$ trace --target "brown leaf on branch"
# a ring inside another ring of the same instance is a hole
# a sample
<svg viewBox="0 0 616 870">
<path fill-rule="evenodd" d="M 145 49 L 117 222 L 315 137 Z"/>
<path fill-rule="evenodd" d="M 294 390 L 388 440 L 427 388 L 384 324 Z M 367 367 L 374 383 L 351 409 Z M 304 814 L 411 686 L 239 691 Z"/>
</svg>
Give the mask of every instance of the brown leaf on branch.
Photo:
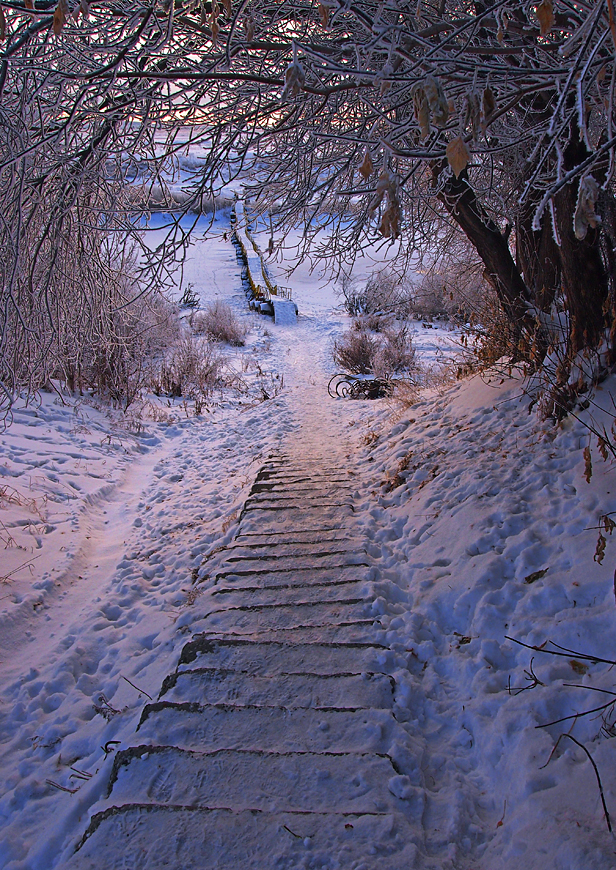
<svg viewBox="0 0 616 870">
<path fill-rule="evenodd" d="M 422 141 L 430 135 L 430 110 L 428 100 L 424 90 L 421 86 L 416 86 L 413 90 L 413 105 L 415 118 L 420 128 Z"/>
<path fill-rule="evenodd" d="M 496 108 L 496 99 L 494 93 L 490 87 L 486 87 L 484 90 L 482 99 L 481 124 L 484 135 L 488 123 Z"/>
<path fill-rule="evenodd" d="M 232 17 L 232 0 L 222 0 L 223 5 L 227 19 Z"/>
<path fill-rule="evenodd" d="M 329 23 L 329 19 L 330 11 L 328 6 L 320 2 L 318 8 L 320 22 L 323 27 L 327 28 Z"/>
<path fill-rule="evenodd" d="M 369 178 L 373 171 L 373 164 L 369 149 L 367 147 L 366 149 L 363 160 L 359 168 L 360 173 L 365 181 Z"/>
<path fill-rule="evenodd" d="M 599 185 L 592 175 L 588 175 L 581 179 L 579 186 L 578 195 L 574 217 L 574 232 L 577 239 L 582 240 L 586 237 L 589 226 L 595 229 L 601 224 L 601 220 L 600 216 L 596 214 L 595 209 L 599 193 Z"/>
<path fill-rule="evenodd" d="M 540 26 L 540 35 L 543 37 L 549 34 L 555 22 L 555 19 L 553 7 L 553 0 L 542 0 L 537 6 L 536 11 Z"/>
<path fill-rule="evenodd" d="M 594 561 L 601 565 L 605 556 L 606 538 L 601 534 L 599 534 L 596 547 L 595 553 L 593 557 Z"/>
<path fill-rule="evenodd" d="M 247 16 L 244 20 L 244 24 L 246 39 L 247 42 L 251 42 L 254 40 L 255 32 L 255 25 L 252 16 Z"/>
<path fill-rule="evenodd" d="M 583 457 L 585 462 L 585 466 L 584 475 L 587 483 L 591 483 L 590 482 L 592 475 L 592 460 L 590 448 L 588 446 L 583 449 Z"/>
<path fill-rule="evenodd" d="M 447 146 L 446 151 L 447 159 L 456 177 L 457 178 L 466 167 L 470 159 L 470 154 L 466 144 L 460 135 L 450 141 Z"/>
<path fill-rule="evenodd" d="M 53 18 L 53 31 L 56 36 L 60 35 L 65 24 L 66 23 L 68 8 L 67 0 L 59 0 L 58 4 L 55 10 Z"/>
<path fill-rule="evenodd" d="M 6 33 L 6 19 L 3 11 L 0 6 L 0 41 L 4 40 Z"/>
<path fill-rule="evenodd" d="M 425 79 L 423 85 L 423 90 L 428 101 L 433 120 L 438 127 L 445 127 L 449 116 L 449 105 L 442 86 L 439 80 L 429 74 Z"/>
</svg>

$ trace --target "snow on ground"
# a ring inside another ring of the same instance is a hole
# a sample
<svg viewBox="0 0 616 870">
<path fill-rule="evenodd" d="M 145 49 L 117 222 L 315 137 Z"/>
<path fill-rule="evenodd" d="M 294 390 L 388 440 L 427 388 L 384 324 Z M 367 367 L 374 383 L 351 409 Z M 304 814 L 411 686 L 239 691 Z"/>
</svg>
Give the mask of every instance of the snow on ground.
<svg viewBox="0 0 616 870">
<path fill-rule="evenodd" d="M 459 870 L 558 868 L 564 870 L 611 870 L 616 864 L 616 845 L 608 832 L 594 770 L 579 741 L 596 761 L 609 811 L 616 817 L 616 763 L 612 755 L 613 717 L 611 708 L 581 718 L 575 714 L 610 703 L 615 689 L 611 665 L 592 658 L 616 660 L 613 539 L 605 532 L 605 558 L 595 552 L 602 517 L 616 510 L 614 460 L 604 460 L 587 424 L 593 419 L 610 430 L 611 418 L 594 407 L 556 426 L 538 419 L 519 379 L 478 377 L 424 395 L 403 412 L 386 400 L 359 402 L 328 399 L 325 386 L 332 373 L 331 342 L 349 324 L 332 289 L 301 266 L 288 280 L 301 313 L 296 327 L 279 327 L 247 310 L 225 215 L 217 217 L 211 237 L 192 248 L 184 272 L 204 303 L 217 297 L 229 302 L 251 328 L 246 348 L 226 352 L 252 385 L 269 383 L 271 399 L 259 402 L 257 393 L 219 396 L 199 418 L 181 403 L 150 402 L 125 418 L 83 400 L 44 394 L 39 402 L 18 410 L 0 448 L 0 869 L 51 870 L 87 825 L 89 807 L 102 795 L 114 749 L 133 734 L 144 700 L 156 694 L 190 628 L 190 610 L 211 557 L 232 538 L 237 517 L 258 468 L 268 456 L 292 449 L 308 420 L 320 419 L 321 436 L 344 461 L 345 451 L 360 456 L 365 484 L 354 508 L 378 569 L 376 610 L 399 657 L 397 706 L 416 756 L 415 793 L 419 794 L 430 865 Z M 416 346 L 428 356 L 447 344 L 447 331 L 417 327 Z M 607 407 L 616 384 L 606 383 L 597 398 Z M 591 445 L 592 475 L 582 451 Z M 555 643 L 574 651 L 554 657 Z M 542 648 L 534 652 L 506 638 Z"/>
</svg>

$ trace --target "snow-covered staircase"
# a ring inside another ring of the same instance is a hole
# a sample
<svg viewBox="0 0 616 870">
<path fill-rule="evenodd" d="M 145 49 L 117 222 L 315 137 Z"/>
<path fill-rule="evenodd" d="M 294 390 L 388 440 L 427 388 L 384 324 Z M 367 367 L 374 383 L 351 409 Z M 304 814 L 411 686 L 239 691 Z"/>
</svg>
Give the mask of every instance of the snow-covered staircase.
<svg viewBox="0 0 616 870">
<path fill-rule="evenodd" d="M 261 469 L 242 514 L 238 534 L 221 561 L 212 594 L 196 599 L 203 613 L 193 627 L 195 634 L 183 648 L 176 670 L 165 679 L 158 700 L 145 706 L 134 743 L 116 754 L 107 800 L 97 810 L 76 853 L 65 866 L 75 870 L 90 868 L 173 868 L 177 870 L 269 870 L 273 868 L 325 868 L 400 870 L 414 866 L 419 839 L 413 834 L 413 822 L 422 810 L 413 803 L 417 791 L 395 758 L 407 736 L 394 717 L 395 682 L 388 672 L 393 654 L 379 643 L 382 632 L 372 607 L 370 560 L 353 529 L 353 481 L 346 472 L 332 471 L 324 460 L 292 462 L 283 459 L 269 462 Z"/>
</svg>

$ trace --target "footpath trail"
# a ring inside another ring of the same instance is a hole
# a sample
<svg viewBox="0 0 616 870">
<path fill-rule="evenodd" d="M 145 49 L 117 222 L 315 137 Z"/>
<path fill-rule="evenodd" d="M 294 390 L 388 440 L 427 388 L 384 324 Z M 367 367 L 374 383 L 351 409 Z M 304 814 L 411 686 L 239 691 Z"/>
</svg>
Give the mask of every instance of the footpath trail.
<svg viewBox="0 0 616 870">
<path fill-rule="evenodd" d="M 276 868 L 399 868 L 414 866 L 419 840 L 412 824 L 414 787 L 389 751 L 404 744 L 406 736 L 396 718 L 392 652 L 382 645 L 383 633 L 373 607 L 374 567 L 354 523 L 354 504 L 359 483 L 339 424 L 324 421 L 323 383 L 308 384 L 301 376 L 291 385 L 298 426 L 285 454 L 270 458 L 259 470 L 242 514 L 235 537 L 218 562 L 211 588 L 194 602 L 200 614 L 172 672 L 163 681 L 158 699 L 145 707 L 132 745 L 117 751 L 106 800 L 98 804 L 76 854 L 63 866 L 72 870 L 107 867 L 233 870 Z M 300 359 L 294 371 L 306 371 Z"/>
</svg>

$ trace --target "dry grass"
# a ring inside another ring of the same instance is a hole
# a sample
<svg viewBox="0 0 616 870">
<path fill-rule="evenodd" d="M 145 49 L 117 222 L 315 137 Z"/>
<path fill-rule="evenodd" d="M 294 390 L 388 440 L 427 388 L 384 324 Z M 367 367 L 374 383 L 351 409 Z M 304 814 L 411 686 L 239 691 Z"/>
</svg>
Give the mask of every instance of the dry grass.
<svg viewBox="0 0 616 870">
<path fill-rule="evenodd" d="M 198 335 L 205 335 L 210 341 L 228 344 L 232 346 L 241 347 L 245 345 L 247 330 L 232 310 L 229 305 L 219 300 L 208 305 L 206 309 L 195 314 L 191 321 L 194 332 Z"/>
</svg>

